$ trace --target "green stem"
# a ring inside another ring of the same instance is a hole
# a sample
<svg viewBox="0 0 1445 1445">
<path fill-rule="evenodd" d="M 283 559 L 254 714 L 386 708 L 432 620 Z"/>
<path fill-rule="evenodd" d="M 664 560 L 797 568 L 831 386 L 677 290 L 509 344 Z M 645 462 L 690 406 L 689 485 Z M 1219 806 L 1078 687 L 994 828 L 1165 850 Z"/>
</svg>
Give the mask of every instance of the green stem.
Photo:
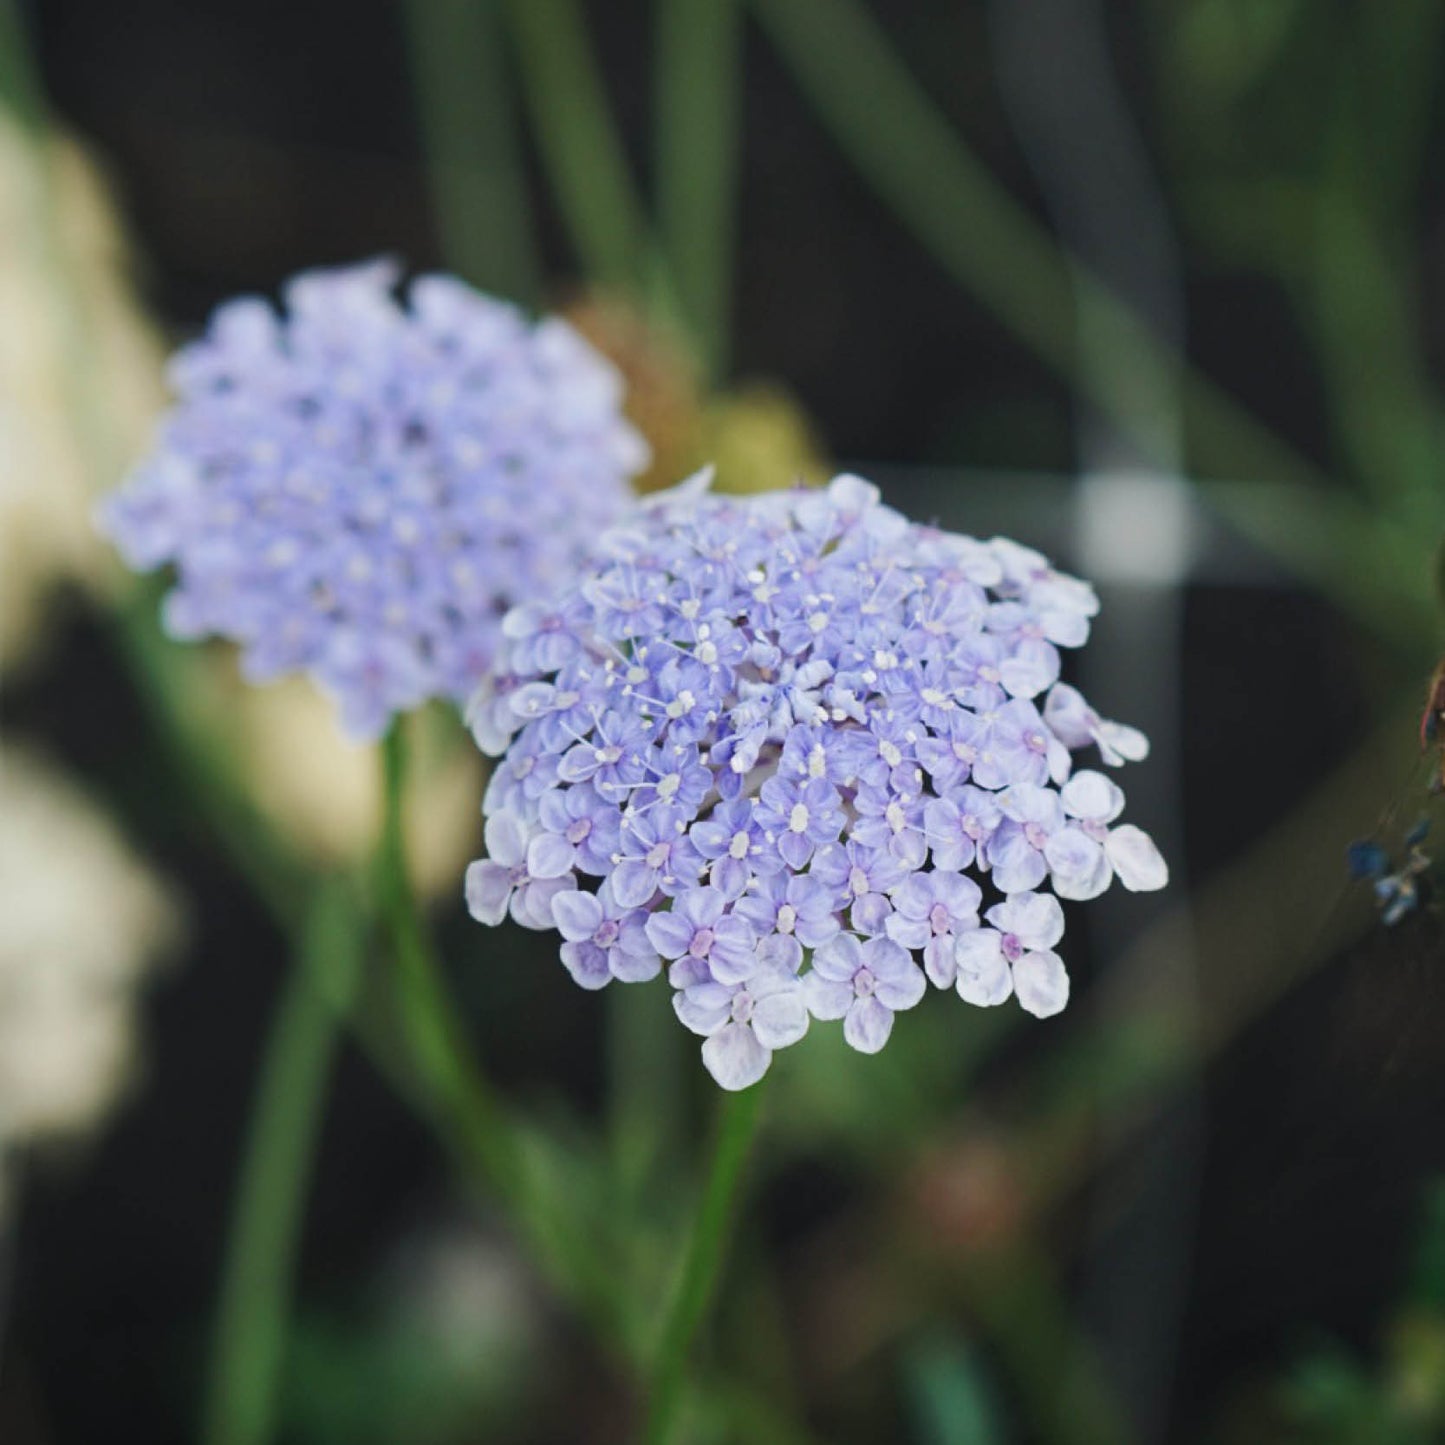
<svg viewBox="0 0 1445 1445">
<path fill-rule="evenodd" d="M 657 82 L 656 161 L 660 236 L 683 314 L 709 378 L 716 379 L 726 365 L 730 323 L 740 92 L 741 15 L 738 0 L 662 0 L 658 7 L 655 67 Z"/>
<path fill-rule="evenodd" d="M 345 1012 L 356 987 L 360 951 L 357 900 L 340 884 L 323 884 L 311 900 L 290 974 L 275 1014 L 260 1071 L 227 1245 L 214 1332 L 202 1437 L 207 1445 L 263 1445 L 272 1438 L 298 1242 L 325 1094 Z"/>
<path fill-rule="evenodd" d="M 402 720 L 398 720 L 383 740 L 383 822 L 375 876 L 379 910 L 391 943 L 401 1028 L 410 1078 L 405 1091 L 430 1118 L 445 1146 L 490 1190 L 531 1250 L 542 1272 L 585 1312 L 604 1338 L 614 1326 L 617 1283 L 605 1260 L 596 1257 L 561 1199 L 546 1184 L 534 1140 L 529 1153 L 525 1128 L 515 1122 L 487 1079 L 462 1031 L 409 878 L 404 821 L 406 750 Z"/>
<path fill-rule="evenodd" d="M 25 27 L 17 0 L 0 0 L 0 101 L 37 141 L 43 136 L 46 120 L 46 103 L 40 89 L 32 61 Z"/>
<path fill-rule="evenodd" d="M 423 1092 L 442 1130 L 465 1141 L 466 1150 L 478 1163 L 490 1183 L 509 1205 L 518 1205 L 522 1189 L 522 1163 L 512 1126 L 462 1035 L 409 876 L 404 820 L 406 753 L 402 720 L 396 721 L 383 741 L 383 816 L 376 877 L 379 910 L 391 942 L 402 1033 Z"/>
<path fill-rule="evenodd" d="M 586 30 L 583 14 L 574 0 L 507 0 L 526 98 L 541 157 L 574 246 L 590 280 L 606 285 L 638 290 L 656 264 L 654 246 Z"/>
<path fill-rule="evenodd" d="M 760 1083 L 740 1092 L 723 1095 L 709 1172 L 683 1260 L 678 1285 L 665 1318 L 648 1390 L 648 1411 L 644 1437 L 646 1445 L 667 1445 L 677 1411 L 690 1349 L 710 1303 L 721 1268 L 726 1238 L 744 1167 L 757 1127 L 763 1088 Z"/>
<path fill-rule="evenodd" d="M 519 301 L 537 302 L 541 287 L 523 169 L 511 109 L 511 96 L 505 67 L 501 62 L 499 0 L 407 0 L 404 11 L 409 37 L 415 92 L 438 228 L 447 262 L 474 283 Z"/>
</svg>

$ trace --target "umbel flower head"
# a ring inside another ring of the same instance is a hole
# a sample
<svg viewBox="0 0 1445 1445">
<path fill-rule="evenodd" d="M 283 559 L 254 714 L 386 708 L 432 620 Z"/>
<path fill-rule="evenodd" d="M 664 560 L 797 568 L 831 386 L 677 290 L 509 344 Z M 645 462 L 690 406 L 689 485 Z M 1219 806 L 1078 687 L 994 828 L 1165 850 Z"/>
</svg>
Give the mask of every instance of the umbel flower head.
<svg viewBox="0 0 1445 1445">
<path fill-rule="evenodd" d="M 204 338 L 176 355 L 170 372 L 180 402 L 165 422 L 158 448 L 102 512 L 102 524 L 135 568 L 174 564 L 179 583 L 166 599 L 165 624 L 176 637 L 220 634 L 243 644 L 243 668 L 253 681 L 303 669 L 339 702 L 344 728 L 361 739 L 381 734 L 392 716 L 436 696 L 464 700 L 493 658 L 502 614 L 516 602 L 548 591 L 571 573 L 588 545 L 631 503 L 629 479 L 646 464 L 647 446 L 621 415 L 618 373 L 567 325 L 552 318 L 533 325 L 516 310 L 444 275 L 416 278 L 404 305 L 395 297 L 396 267 L 380 262 L 298 276 L 286 288 L 283 315 L 257 297 L 221 306 Z"/>
<path fill-rule="evenodd" d="M 1117 878 L 1131 890 L 1163 887 L 1168 871 L 1154 844 L 1135 826 L 1116 824 L 1124 794 L 1099 771 L 1074 771 L 1071 750 L 1095 747 L 1109 765 L 1144 756 L 1148 743 L 1137 731 L 1102 719 L 1060 678 L 1060 648 L 1082 646 L 1098 602 L 1088 585 L 1053 570 L 1040 554 L 1002 539 L 985 542 L 909 523 L 860 478 L 841 475 L 825 488 L 732 499 L 707 494 L 704 476 L 641 508 L 603 540 L 594 572 L 550 602 L 522 604 L 505 618 L 497 666 L 471 702 L 468 718 L 482 750 L 504 756 L 485 792 L 487 858 L 468 869 L 468 904 L 477 919 L 560 931 L 562 961 L 583 987 L 649 980 L 666 967 L 679 1020 L 704 1038 L 703 1059 L 720 1085 L 737 1090 L 761 1078 L 774 1050 L 799 1040 L 812 1019 L 841 1020 L 847 1042 L 865 1053 L 883 1048 L 897 1012 L 918 1004 L 930 982 L 980 1006 L 1013 997 L 1040 1018 L 1066 1005 L 1062 899 L 1091 899 Z"/>
</svg>

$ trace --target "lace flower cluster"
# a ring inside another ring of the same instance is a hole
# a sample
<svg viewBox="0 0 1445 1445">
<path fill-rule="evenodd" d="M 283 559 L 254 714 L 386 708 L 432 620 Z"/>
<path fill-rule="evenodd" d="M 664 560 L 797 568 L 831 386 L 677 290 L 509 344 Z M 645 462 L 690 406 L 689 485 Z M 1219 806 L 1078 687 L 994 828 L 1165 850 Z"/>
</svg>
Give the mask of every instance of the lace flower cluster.
<svg viewBox="0 0 1445 1445">
<path fill-rule="evenodd" d="M 548 603 L 526 602 L 506 615 L 496 667 L 469 704 L 469 723 L 482 750 L 501 757 L 485 794 L 487 858 L 470 865 L 466 894 L 475 918 L 561 932 L 561 960 L 582 987 L 651 980 L 666 967 L 678 1019 L 703 1038 L 703 1061 L 723 1088 L 746 1088 L 815 1020 L 839 1020 L 852 1047 L 874 1053 L 886 1044 L 896 1013 L 920 1002 L 930 982 L 980 1006 L 1013 997 L 1040 1018 L 1066 1005 L 1062 899 L 1092 899 L 1116 878 L 1131 890 L 1163 887 L 1168 871 L 1154 844 L 1135 826 L 1117 823 L 1124 795 L 1102 772 L 1073 769 L 1072 751 L 1094 746 L 1107 765 L 1144 757 L 1148 743 L 1138 731 L 1103 719 L 1060 676 L 1060 649 L 1083 645 L 1098 602 L 1087 584 L 1053 570 L 1040 554 L 1001 538 L 986 542 L 910 523 L 859 478 L 841 475 L 826 488 L 733 499 L 708 494 L 705 475 L 639 509 L 604 538 L 594 570 Z"/>
<path fill-rule="evenodd" d="M 182 638 L 223 635 L 243 644 L 243 665 L 253 681 L 304 670 L 338 701 L 346 730 L 363 739 L 381 734 L 393 715 L 434 697 L 465 699 L 492 660 L 503 612 L 569 578 L 588 546 L 631 503 L 629 480 L 647 464 L 647 445 L 622 417 L 618 373 L 567 325 L 552 318 L 533 325 L 519 312 L 444 275 L 417 278 L 404 305 L 395 297 L 396 269 L 386 262 L 300 275 L 286 287 L 283 315 L 259 298 L 233 301 L 218 310 L 205 337 L 176 355 L 170 376 L 180 402 L 166 420 L 157 450 L 102 511 L 101 524 L 136 568 L 173 564 L 179 580 L 164 609 L 168 631 Z"/>
</svg>

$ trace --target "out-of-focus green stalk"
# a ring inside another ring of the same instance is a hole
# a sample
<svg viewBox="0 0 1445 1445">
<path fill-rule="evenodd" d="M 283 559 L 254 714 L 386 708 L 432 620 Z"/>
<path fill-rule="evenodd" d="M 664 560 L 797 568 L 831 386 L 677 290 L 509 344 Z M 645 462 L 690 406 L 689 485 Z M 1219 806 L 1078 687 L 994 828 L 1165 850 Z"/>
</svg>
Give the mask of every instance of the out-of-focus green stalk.
<svg viewBox="0 0 1445 1445">
<path fill-rule="evenodd" d="M 721 1095 L 718 1127 L 705 1183 L 684 1256 L 676 1290 L 666 1315 L 648 1386 L 647 1413 L 643 1438 L 647 1445 L 666 1445 L 672 1434 L 691 1347 L 711 1300 L 721 1268 L 730 1223 L 748 1155 L 757 1129 L 763 1087 L 760 1083 L 740 1092 Z"/>
<path fill-rule="evenodd" d="M 473 283 L 509 298 L 534 304 L 540 299 L 541 281 L 526 185 L 512 114 L 508 75 L 502 60 L 501 0 L 407 0 L 404 5 L 415 90 L 435 211 L 447 263 Z"/>
<path fill-rule="evenodd" d="M 1378 502 L 1438 533 L 1445 519 L 1436 473 L 1445 427 L 1429 376 L 1418 324 L 1418 289 L 1395 154 L 1418 155 L 1419 145 L 1410 129 L 1421 124 L 1420 107 L 1405 97 L 1386 107 L 1367 92 L 1361 55 L 1340 36 L 1339 80 L 1330 89 L 1320 172 L 1315 185 L 1314 236 L 1306 260 L 1308 283 L 1301 304 L 1306 324 L 1312 327 L 1331 401 L 1330 411 L 1356 472 Z M 1400 91 L 1429 82 L 1417 65 L 1404 67 L 1393 83 Z M 1412 17 L 1420 42 L 1428 48 L 1440 22 L 1415 13 Z M 1408 2 L 1384 7 L 1393 26 L 1418 7 Z M 1384 136 L 1366 121 L 1382 110 L 1395 124 Z M 1360 13 L 1359 23 L 1373 30 L 1373 10 Z"/>
<path fill-rule="evenodd" d="M 656 36 L 656 150 L 659 235 L 685 323 L 710 378 L 716 379 L 727 365 L 730 333 L 739 133 L 741 22 L 738 0 L 658 0 Z"/>
<path fill-rule="evenodd" d="M 585 1313 L 606 1344 L 615 1330 L 618 1284 L 606 1260 L 596 1257 L 563 1199 L 542 1188 L 541 1140 L 529 1141 L 489 1081 L 465 1037 L 410 880 L 404 820 L 407 762 L 404 720 L 396 720 L 382 742 L 383 817 L 375 870 L 376 901 L 392 950 L 394 984 L 405 1050 L 402 1086 L 468 1172 L 487 1186 L 530 1248 L 542 1272 Z"/>
<path fill-rule="evenodd" d="M 1441 40 L 1445 33 L 1445 8 L 1436 0 L 1386 0 L 1348 13 L 1363 30 L 1357 50 L 1371 122 L 1368 133 L 1373 138 L 1373 182 L 1380 210 L 1404 223 L 1414 215 L 1415 201 L 1430 140 L 1430 124 L 1435 105 Z"/>
<path fill-rule="evenodd" d="M 509 1204 L 517 1205 L 522 1195 L 523 1167 L 512 1125 L 460 1031 L 456 1014 L 446 994 L 440 967 L 410 881 L 404 822 L 406 752 L 403 722 L 396 721 L 382 742 L 383 816 L 376 868 L 377 903 L 391 946 L 401 1026 L 410 1059 L 424 1091 L 445 1129 L 460 1131 L 493 1186 Z"/>
<path fill-rule="evenodd" d="M 45 124 L 45 104 L 35 76 L 17 0 L 0 0 L 0 98 L 19 122 L 39 140 Z"/>
<path fill-rule="evenodd" d="M 603 81 L 592 54 L 582 12 L 574 0 L 506 0 L 520 64 L 524 90 L 539 148 L 570 235 L 589 279 L 637 293 L 650 278 L 653 250 L 642 206 L 637 198 L 621 139 L 614 123 Z"/>
<path fill-rule="evenodd" d="M 1174 365 L 1175 359 L 1130 309 L 1079 266 L 1072 271 L 1059 247 L 976 159 L 895 55 L 886 35 L 859 0 L 751 0 L 753 11 L 844 152 L 923 244 L 1035 354 L 1103 408 L 1112 408 L 1107 378 L 1079 368 L 1073 337 L 1077 301 L 1087 306 L 1142 357 Z M 1312 464 L 1255 420 L 1208 378 L 1187 365 L 1180 368 L 1181 392 L 1194 471 L 1225 476 L 1272 478 L 1298 488 L 1309 505 L 1287 519 L 1273 518 L 1238 491 L 1198 483 L 1216 505 L 1289 566 L 1386 635 L 1408 629 L 1416 638 L 1433 625 L 1425 540 L 1408 528 L 1380 529 L 1374 513 L 1350 499 Z M 1127 410 L 1115 420 L 1127 427 L 1136 420 Z"/>
<path fill-rule="evenodd" d="M 227 1243 L 201 1435 L 205 1445 L 265 1445 L 273 1436 L 296 1256 L 318 1132 L 342 1018 L 350 1007 L 360 972 L 360 909 L 350 890 L 333 882 L 314 891 L 290 974 L 277 1005 L 260 1070 Z"/>
<path fill-rule="evenodd" d="M 607 1068 L 610 1090 L 608 1106 L 612 1137 L 612 1154 L 620 1207 L 635 1207 L 658 1163 L 679 1148 L 683 1107 L 682 1066 L 689 1036 L 678 1028 L 670 999 L 663 990 L 613 988 L 607 998 Z"/>
</svg>

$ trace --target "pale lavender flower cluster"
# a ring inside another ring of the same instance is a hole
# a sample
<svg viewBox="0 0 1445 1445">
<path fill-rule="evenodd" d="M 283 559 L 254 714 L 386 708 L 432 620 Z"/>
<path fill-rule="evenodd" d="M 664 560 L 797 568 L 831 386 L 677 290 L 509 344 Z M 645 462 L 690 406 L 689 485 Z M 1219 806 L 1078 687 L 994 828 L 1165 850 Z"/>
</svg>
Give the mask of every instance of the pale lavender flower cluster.
<svg viewBox="0 0 1445 1445">
<path fill-rule="evenodd" d="M 839 1020 L 852 1047 L 874 1053 L 888 1040 L 896 1013 L 920 1002 L 929 981 L 981 1006 L 1010 997 L 1041 1018 L 1065 1006 L 1069 980 L 1056 950 L 1065 929 L 1060 899 L 1091 899 L 1117 878 L 1131 890 L 1163 887 L 1168 871 L 1154 844 L 1136 826 L 1116 824 L 1124 794 L 1099 771 L 1073 771 L 1071 751 L 1095 745 L 1106 764 L 1144 757 L 1148 743 L 1137 731 L 1102 719 L 1060 678 L 1060 648 L 1082 646 L 1098 602 L 1088 585 L 1053 570 L 1040 554 L 1002 539 L 985 542 L 909 523 L 859 478 L 841 475 L 826 488 L 733 499 L 709 495 L 704 476 L 655 501 L 604 538 L 595 571 L 551 602 L 522 604 L 506 616 L 496 669 L 471 701 L 468 717 L 482 750 L 501 757 L 485 796 L 487 858 L 470 865 L 466 891 L 474 917 L 561 931 L 563 963 L 582 987 L 649 980 L 666 968 L 680 1022 L 703 1037 L 703 1061 L 724 1088 L 746 1088 L 766 1071 L 773 1051 L 801 1039 L 811 1019 Z"/>
<path fill-rule="evenodd" d="M 254 681 L 304 669 L 339 702 L 345 729 L 361 739 L 381 734 L 393 715 L 435 697 L 465 699 L 492 660 L 504 611 L 568 579 L 589 545 L 631 502 L 630 480 L 647 462 L 647 446 L 622 417 L 620 376 L 576 332 L 555 318 L 532 324 L 516 310 L 443 275 L 416 279 L 404 306 L 395 296 L 396 268 L 381 262 L 299 276 L 286 287 L 283 315 L 257 297 L 220 307 L 205 337 L 176 355 L 170 376 L 180 402 L 166 420 L 157 450 L 102 512 L 102 524 L 137 569 L 173 563 L 179 582 L 166 601 L 166 627 L 180 638 L 220 634 L 243 644 L 243 667 Z"/>
</svg>

